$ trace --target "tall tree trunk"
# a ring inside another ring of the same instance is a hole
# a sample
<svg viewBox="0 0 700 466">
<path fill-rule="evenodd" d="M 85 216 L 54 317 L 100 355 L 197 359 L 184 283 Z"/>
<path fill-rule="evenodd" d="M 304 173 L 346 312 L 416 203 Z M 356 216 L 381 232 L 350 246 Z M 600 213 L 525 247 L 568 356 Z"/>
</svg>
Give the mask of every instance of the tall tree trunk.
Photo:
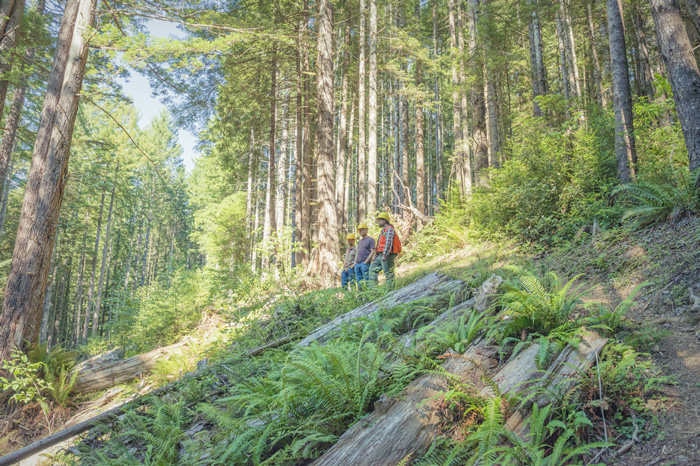
<svg viewBox="0 0 700 466">
<path fill-rule="evenodd" d="M 149 212 L 146 226 L 146 230 L 144 242 L 143 247 L 143 251 L 141 263 L 141 275 L 140 279 L 139 286 L 143 286 L 147 283 L 145 281 L 148 265 L 151 230 L 152 225 L 153 205 L 153 187 L 151 187 L 151 190 L 149 206 Z"/>
<path fill-rule="evenodd" d="M 318 269 L 314 272 L 323 277 L 331 277 L 334 272 L 334 265 L 339 256 L 337 222 L 336 210 L 334 205 L 333 134 L 333 72 L 332 29 L 332 8 L 330 0 L 319 0 L 318 33 L 317 79 L 318 97 L 318 128 L 317 132 L 318 148 L 318 199 L 319 205 L 318 234 Z"/>
<path fill-rule="evenodd" d="M 542 116 L 542 112 L 536 100 L 537 97 L 548 94 L 548 87 L 546 73 L 546 69 L 544 64 L 542 40 L 540 23 L 536 0 L 528 0 L 531 10 L 531 16 L 529 24 L 529 39 L 533 97 L 533 112 L 534 116 Z"/>
<path fill-rule="evenodd" d="M 89 36 L 86 31 L 93 24 L 96 0 L 68 0 L 60 25 L 56 51 L 50 74 L 25 193 L 16 241 L 0 321 L 0 360 L 6 359 L 14 347 L 19 346 L 24 339 L 34 343 L 38 335 L 54 236 L 66 181 L 71 139 L 78 106 L 80 89 L 87 58 Z"/>
<path fill-rule="evenodd" d="M 463 140 L 467 135 L 463 134 L 462 121 L 462 113 L 460 92 L 461 84 L 459 77 L 459 64 L 463 59 L 458 50 L 457 38 L 458 20 L 459 17 L 456 11 L 456 3 L 460 0 L 449 0 L 448 9 L 448 20 L 450 32 L 451 66 L 452 93 L 453 109 L 453 154 L 455 171 L 457 175 L 457 182 L 459 185 L 460 191 L 463 196 L 471 192 L 471 175 L 466 177 L 464 168 L 470 166 L 468 159 L 468 155 L 464 153 L 464 145 Z"/>
<path fill-rule="evenodd" d="M 341 94 L 341 104 L 338 133 L 339 145 L 336 179 L 336 197 L 337 215 L 339 219 L 339 227 L 341 231 L 345 230 L 345 192 L 346 188 L 345 179 L 345 169 L 348 145 L 347 130 L 348 93 L 349 81 L 350 47 L 350 25 L 352 17 L 350 16 L 347 20 L 344 30 L 344 43 Z"/>
<path fill-rule="evenodd" d="M 422 103 L 420 97 L 417 97 L 415 105 L 415 133 L 416 167 L 416 207 L 422 214 L 426 214 L 425 203 L 425 172 L 424 149 L 424 123 Z M 422 86 L 422 64 L 418 59 L 416 62 L 415 79 L 416 85 L 419 90 Z M 420 25 L 420 0 L 415 0 L 415 12 L 417 25 Z M 418 228 L 422 228 L 422 221 L 419 217 L 418 222 Z"/>
<path fill-rule="evenodd" d="M 595 31 L 592 9 L 593 0 L 586 3 L 587 13 L 587 21 L 589 38 L 591 46 L 591 53 L 594 69 L 594 78 L 596 89 L 596 97 L 598 101 L 603 107 L 607 107 L 607 100 L 604 92 L 602 72 L 598 55 L 598 44 Z"/>
<path fill-rule="evenodd" d="M 296 128 L 295 135 L 296 139 L 295 162 L 294 195 L 295 206 L 294 210 L 293 241 L 295 251 L 298 245 L 302 243 L 301 239 L 302 235 L 301 229 L 303 209 L 302 181 L 303 171 L 303 129 L 304 125 L 303 100 L 303 78 L 302 69 L 303 59 L 302 54 L 305 28 L 304 15 L 300 15 L 297 26 L 296 61 Z M 301 263 L 304 252 L 295 252 L 293 258 L 293 266 Z"/>
<path fill-rule="evenodd" d="M 359 39 L 358 88 L 358 191 L 357 214 L 358 222 L 363 222 L 367 213 L 367 205 L 368 199 L 367 188 L 367 174 L 366 170 L 368 153 L 366 139 L 367 120 L 365 102 L 365 96 L 366 92 L 365 85 L 366 80 L 365 65 L 366 60 L 365 56 L 366 32 L 366 4 L 365 0 L 360 0 Z"/>
<path fill-rule="evenodd" d="M 87 232 L 89 224 L 89 209 L 86 210 L 85 225 L 85 230 L 83 235 L 80 260 L 79 265 L 78 279 L 76 288 L 75 301 L 75 320 L 74 343 L 76 344 L 81 341 L 81 333 L 82 329 L 81 322 L 81 316 L 83 300 L 83 292 L 84 274 L 86 262 L 86 248 Z M 129 263 L 127 263 L 127 269 L 126 274 L 128 277 L 128 267 Z M 88 313 L 86 308 L 86 321 Z"/>
<path fill-rule="evenodd" d="M 687 148 L 689 160 L 689 168 L 692 172 L 700 167 L 700 102 L 700 71 L 694 58 L 692 48 L 687 35 L 683 33 L 683 24 L 677 0 L 651 0 L 652 12 L 661 48 L 661 52 L 671 83 L 673 95 Z"/>
<path fill-rule="evenodd" d="M 254 156 L 255 148 L 255 136 L 252 122 L 251 124 L 249 142 L 248 173 L 246 208 L 247 230 L 250 234 L 252 227 L 252 211 L 253 193 L 255 166 L 256 161 Z"/>
<path fill-rule="evenodd" d="M 266 247 L 266 251 L 262 258 L 262 268 L 266 270 L 271 260 L 274 260 L 267 249 L 271 247 L 271 233 L 276 231 L 276 165 L 276 129 L 277 111 L 276 107 L 277 95 L 277 61 L 276 44 L 274 44 L 272 52 L 271 67 L 270 73 L 271 77 L 270 88 L 270 129 L 268 155 L 268 171 L 267 176 L 265 216 L 263 231 L 263 243 Z"/>
<path fill-rule="evenodd" d="M 29 85 L 30 75 L 25 75 L 27 68 L 26 63 L 32 63 L 35 55 L 35 51 L 34 47 L 29 47 L 25 53 L 21 69 L 24 81 L 20 84 L 16 85 L 13 98 L 9 112 L 6 118 L 2 139 L 0 143 L 0 180 L 5 180 L 9 165 L 12 151 L 14 147 L 21 114 L 24 105 L 26 93 Z M 37 4 L 36 9 L 38 14 L 43 15 L 45 0 L 40 0 Z M 0 117 L 2 114 L 2 105 L 4 102 L 4 95 L 0 100 Z M 4 8 L 12 3 L 8 1 L 3 7 L 4 14 Z M 17 4 L 25 2 L 16 1 Z M 12 40 L 8 35 L 7 39 Z"/>
<path fill-rule="evenodd" d="M 16 46 L 24 13 L 25 0 L 4 0 L 0 12 L 0 116 L 2 115 L 9 83 L 8 76 L 12 68 L 12 51 Z"/>
<path fill-rule="evenodd" d="M 471 96 L 471 106 L 473 113 L 472 123 L 473 133 L 474 177 L 478 184 L 485 184 L 485 179 L 483 170 L 488 167 L 488 144 L 486 132 L 485 108 L 483 88 L 482 69 L 477 48 L 477 29 L 479 21 L 479 0 L 469 0 L 468 22 L 469 32 L 469 43 L 473 82 Z"/>
<path fill-rule="evenodd" d="M 369 39 L 369 75 L 368 126 L 368 145 L 367 168 L 367 212 L 373 214 L 377 209 L 377 0 L 370 0 L 369 9 L 369 22 L 370 26 Z"/>
<path fill-rule="evenodd" d="M 556 33 L 558 42 L 559 58 L 562 92 L 564 97 L 567 101 L 570 100 L 570 88 L 569 73 L 567 64 L 564 31 L 560 14 L 558 11 L 555 15 Z"/>
<path fill-rule="evenodd" d="M 84 343 L 87 340 L 89 328 L 90 314 L 97 315 L 93 308 L 95 296 L 96 264 L 97 265 L 102 222 L 106 191 L 106 173 L 102 189 L 101 200 L 96 232 L 94 249 L 91 270 L 91 274 L 86 317 L 84 324 L 82 338 Z M 93 335 L 96 331 L 96 323 L 93 321 Z"/>
<path fill-rule="evenodd" d="M 435 123 L 435 192 L 434 196 L 438 199 L 441 198 L 442 174 L 442 154 L 443 144 L 441 126 L 441 120 L 439 84 L 440 73 L 436 71 L 434 82 L 434 89 L 435 111 L 434 115 Z M 434 0 L 432 13 L 433 25 L 433 53 L 436 58 L 439 54 L 438 52 L 437 29 L 437 15 L 436 13 L 438 0 Z"/>
<path fill-rule="evenodd" d="M 119 168 L 119 160 L 117 160 L 114 176 L 113 186 L 110 197 L 110 202 L 103 249 L 97 293 L 95 300 L 95 309 L 99 316 L 101 308 L 101 303 L 103 292 L 104 280 L 110 240 L 110 236 L 112 221 L 112 216 L 114 203 L 114 199 L 118 176 Z M 93 334 L 97 334 L 98 325 L 97 318 L 93 322 L 93 326 L 92 330 Z"/>
<path fill-rule="evenodd" d="M 409 106 L 408 101 L 405 95 L 401 95 L 401 190 L 402 204 L 407 205 L 411 205 L 411 200 L 409 176 L 408 136 L 409 126 Z M 402 208 L 402 215 L 404 214 Z"/>
<path fill-rule="evenodd" d="M 278 242 L 282 237 L 282 231 L 285 225 L 285 212 L 287 193 L 287 152 L 289 135 L 288 126 L 288 118 L 290 93 L 285 91 L 284 96 L 282 116 L 282 129 L 280 145 L 280 153 L 277 165 L 277 183 L 276 187 L 277 191 L 276 202 L 276 219 Z"/>
<path fill-rule="evenodd" d="M 578 68 L 578 64 L 571 18 L 569 8 L 570 10 L 570 0 L 560 0 L 560 8 L 561 18 L 563 22 L 566 48 L 567 48 L 567 56 L 569 59 L 569 71 L 572 76 L 576 95 L 579 101 L 579 106 L 583 101 L 583 96 L 581 88 L 581 82 Z"/>
<path fill-rule="evenodd" d="M 636 80 L 639 84 L 639 91 L 640 96 L 644 96 L 651 99 L 654 95 L 653 75 L 651 69 L 650 60 L 645 29 L 645 23 L 643 14 L 641 10 L 641 6 L 637 0 L 631 4 L 631 16 L 634 26 L 634 30 L 637 42 L 637 52 L 636 56 L 638 63 L 638 67 Z"/>
<path fill-rule="evenodd" d="M 312 201 L 311 196 L 312 163 L 311 159 L 312 155 L 311 136 L 311 85 L 310 74 L 309 53 L 306 40 L 308 35 L 308 16 L 309 0 L 304 0 L 304 9 L 303 20 L 304 26 L 302 30 L 302 57 L 304 73 L 304 117 L 303 140 L 303 155 L 302 159 L 303 173 L 303 184 L 302 188 L 303 196 L 301 223 L 300 240 L 304 252 L 302 255 L 302 264 L 305 269 L 309 267 L 309 263 L 311 248 L 311 218 L 312 212 L 311 205 Z"/>
<path fill-rule="evenodd" d="M 42 343 L 46 343 L 49 335 L 49 325 L 53 325 L 53 321 L 51 318 L 51 297 L 53 289 L 56 285 L 57 277 L 57 267 L 56 252 L 58 244 L 56 237 L 54 240 L 54 246 L 51 258 L 51 271 L 48 277 L 49 284 L 48 284 L 43 306 L 41 325 L 40 329 L 39 342 Z"/>
<path fill-rule="evenodd" d="M 487 37 L 484 47 L 483 60 L 484 97 L 486 104 L 486 125 L 488 145 L 488 165 L 497 169 L 499 165 L 500 140 L 499 131 L 499 120 L 496 90 L 496 80 L 493 72 L 491 63 L 489 63 L 486 52 L 492 49 L 491 39 Z M 488 8 L 488 0 L 482 0 L 481 3 L 485 11 L 485 15 L 489 15 Z"/>
<path fill-rule="evenodd" d="M 615 115 L 615 149 L 617 161 L 617 170 L 618 178 L 624 183 L 634 180 L 635 174 L 636 154 L 633 121 L 632 105 L 626 49 L 625 38 L 621 0 L 606 0 L 609 42 L 613 83 L 613 96 Z"/>
</svg>

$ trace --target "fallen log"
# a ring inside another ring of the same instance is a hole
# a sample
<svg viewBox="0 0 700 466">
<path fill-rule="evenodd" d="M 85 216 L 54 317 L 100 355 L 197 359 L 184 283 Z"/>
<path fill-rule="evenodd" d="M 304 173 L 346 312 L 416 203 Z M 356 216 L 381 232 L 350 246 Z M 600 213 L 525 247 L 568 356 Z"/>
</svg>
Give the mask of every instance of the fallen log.
<svg viewBox="0 0 700 466">
<path fill-rule="evenodd" d="M 434 272 L 400 289 L 394 291 L 379 299 L 359 307 L 347 313 L 316 329 L 297 344 L 302 347 L 308 346 L 315 341 L 321 343 L 327 340 L 349 323 L 376 313 L 382 310 L 387 310 L 402 304 L 410 303 L 417 300 L 461 291 L 465 285 L 463 281 L 453 279 L 444 275 Z"/>
<path fill-rule="evenodd" d="M 443 375 L 427 374 L 408 385 L 399 399 L 386 401 L 376 408 L 374 412 L 345 432 L 334 446 L 312 464 L 317 465 L 342 465 L 351 464 L 361 466 L 395 465 L 410 454 L 426 450 L 440 431 L 440 420 L 437 413 L 438 395 L 448 390 L 448 381 Z M 537 383 L 543 372 L 536 368 L 536 359 L 540 345 L 534 344 L 514 357 L 500 369 L 492 379 L 501 395 L 517 395 Z M 578 349 L 568 346 L 548 368 L 553 372 L 546 378 L 548 387 L 568 383 L 567 364 L 572 363 L 583 369 L 591 364 L 591 357 L 601 350 L 606 341 L 593 332 L 588 332 Z M 488 341 L 480 341 L 468 348 L 462 357 L 449 359 L 442 367 L 455 376 L 470 378 L 478 385 L 474 378 L 478 379 L 484 369 L 488 368 L 495 352 L 488 353 Z M 480 388 L 479 393 L 483 396 L 497 396 L 490 384 Z M 528 417 L 526 413 L 519 424 L 513 424 L 514 432 L 521 432 Z"/>
<path fill-rule="evenodd" d="M 473 309 L 481 313 L 486 312 L 490 306 L 496 291 L 504 279 L 493 273 L 476 291 L 472 298 L 445 311 L 428 324 L 429 329 L 422 333 L 424 338 L 427 334 L 433 333 L 445 327 L 447 322 L 459 319 L 466 310 Z M 407 347 L 416 345 L 415 334 L 415 330 L 403 336 L 401 340 L 401 346 Z"/>
<path fill-rule="evenodd" d="M 436 374 L 425 374 L 413 382 L 405 389 L 400 398 L 383 400 L 375 404 L 375 410 L 344 433 L 333 447 L 312 464 L 317 465 L 370 465 L 374 466 L 395 465 L 412 452 L 426 448 L 437 435 L 441 420 L 438 414 L 438 407 L 441 402 L 437 395 L 448 391 L 448 381 L 446 377 Z M 442 366 L 446 371 L 459 377 L 478 379 L 480 373 L 474 362 L 485 368 L 496 364 L 496 349 L 489 347 L 484 341 L 471 346 L 461 358 L 449 358 Z"/>
<path fill-rule="evenodd" d="M 607 342 L 606 338 L 600 337 L 596 332 L 588 331 L 583 335 L 579 347 L 575 349 L 569 345 L 561 352 L 554 362 L 550 364 L 542 379 L 538 380 L 536 385 L 544 388 L 536 398 L 518 409 L 508 420 L 505 428 L 509 430 L 525 440 L 529 434 L 530 413 L 533 403 L 540 407 L 555 401 L 556 394 L 565 394 L 577 384 L 577 377 L 580 372 L 589 369 Z"/>
<path fill-rule="evenodd" d="M 140 354 L 127 359 L 112 361 L 101 364 L 89 364 L 79 372 L 73 391 L 77 393 L 86 393 L 106 389 L 118 384 L 128 382 L 154 369 L 159 358 L 171 356 L 181 353 L 190 340 L 186 339 L 173 345 L 156 349 L 147 353 Z"/>
</svg>

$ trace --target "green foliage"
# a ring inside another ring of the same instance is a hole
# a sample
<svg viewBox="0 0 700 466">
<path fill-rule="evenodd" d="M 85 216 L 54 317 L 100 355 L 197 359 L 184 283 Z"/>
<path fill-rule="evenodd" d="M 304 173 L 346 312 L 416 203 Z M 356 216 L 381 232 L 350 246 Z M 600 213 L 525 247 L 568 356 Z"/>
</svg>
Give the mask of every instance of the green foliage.
<svg viewBox="0 0 700 466">
<path fill-rule="evenodd" d="M 603 442 L 583 443 L 577 442 L 576 425 L 568 425 L 557 419 L 553 419 L 552 405 L 547 405 L 540 409 L 535 403 L 531 413 L 529 435 L 523 440 L 511 431 L 504 431 L 504 436 L 511 445 L 504 447 L 496 447 L 490 453 L 498 455 L 493 461 L 489 461 L 484 464 L 497 464 L 547 466 L 556 466 L 577 461 L 582 455 L 589 454 L 596 448 L 611 447 L 615 444 Z"/>
<path fill-rule="evenodd" d="M 635 299 L 642 289 L 650 285 L 650 282 L 643 282 L 635 287 L 626 298 L 617 305 L 614 310 L 611 311 L 594 303 L 594 306 L 599 308 L 597 312 L 603 323 L 613 332 L 617 332 L 623 323 L 627 312 L 636 305 Z"/>
<path fill-rule="evenodd" d="M 191 271 L 181 270 L 176 272 L 168 282 L 159 281 L 140 288 L 134 296 L 116 296 L 111 301 L 113 315 L 109 325 L 109 337 L 113 345 L 126 348 L 129 354 L 135 354 L 172 343 L 192 331 L 201 318 L 204 307 L 210 303 L 214 291 L 210 276 L 203 270 Z"/>
<path fill-rule="evenodd" d="M 672 377 L 660 375 L 653 363 L 646 354 L 639 353 L 629 346 L 621 343 L 613 343 L 606 346 L 603 351 L 598 367 L 592 368 L 582 381 L 581 389 L 589 417 L 593 419 L 598 417 L 601 408 L 605 410 L 607 419 L 615 421 L 618 425 L 618 430 L 625 431 L 630 434 L 633 420 L 632 414 L 642 415 L 650 413 L 646 404 L 647 400 L 656 395 L 662 385 L 674 383 Z M 599 383 L 602 388 L 602 393 L 599 388 Z"/>
<path fill-rule="evenodd" d="M 682 169 L 670 171 L 667 178 L 655 181 L 642 180 L 620 186 L 614 190 L 614 193 L 626 193 L 633 202 L 633 206 L 627 209 L 621 220 L 631 220 L 631 226 L 637 228 L 647 225 L 664 221 L 674 222 L 685 216 L 700 213 L 700 169 L 694 174 L 689 173 L 687 169 Z"/>
<path fill-rule="evenodd" d="M 42 378 L 42 373 L 44 366 L 42 362 L 31 362 L 26 354 L 17 349 L 13 350 L 11 358 L 3 361 L 2 368 L 10 374 L 11 378 L 0 377 L 0 389 L 13 391 L 10 399 L 23 404 L 38 402 L 41 406 L 45 414 L 48 412 L 48 404 L 43 392 L 49 389 L 50 384 Z"/>
<path fill-rule="evenodd" d="M 233 395 L 221 400 L 221 407 L 201 405 L 202 412 L 221 428 L 222 438 L 212 449 L 212 457 L 227 463 L 281 464 L 290 460 L 312 459 L 337 438 L 349 425 L 367 412 L 374 400 L 392 384 L 392 377 L 379 380 L 379 370 L 387 352 L 365 338 L 358 342 L 344 341 L 332 342 L 325 346 L 314 345 L 294 351 L 286 359 L 280 371 L 272 371 L 268 376 L 243 379 L 232 389 Z"/>
<path fill-rule="evenodd" d="M 518 268 L 511 268 L 515 274 L 514 278 L 506 281 L 503 286 L 506 291 L 498 298 L 497 305 L 503 309 L 497 316 L 502 321 L 502 325 L 494 332 L 502 342 L 509 337 L 520 337 L 524 335 L 535 334 L 546 336 L 553 332 L 560 333 L 564 331 L 569 327 L 569 317 L 577 306 L 581 304 L 581 298 L 587 294 L 588 290 L 580 291 L 582 285 L 574 286 L 580 275 L 573 278 L 566 283 L 553 272 L 548 272 L 542 280 L 529 271 Z"/>
<path fill-rule="evenodd" d="M 492 318 L 486 316 L 486 315 L 475 310 L 470 310 L 462 314 L 458 321 L 451 322 L 450 325 L 443 329 L 439 329 L 433 333 L 427 334 L 428 346 L 433 346 L 442 351 L 452 347 L 456 352 L 460 353 L 464 352 L 471 342 L 488 327 L 492 324 Z M 422 332 L 431 331 L 432 327 L 425 327 Z"/>
<path fill-rule="evenodd" d="M 192 411 L 188 409 L 184 399 L 171 403 L 152 397 L 146 411 L 136 410 L 128 410 L 117 422 L 116 426 L 105 425 L 101 428 L 104 433 L 115 432 L 105 448 L 95 451 L 85 444 L 81 444 L 80 464 L 119 465 L 165 465 L 178 463 L 179 455 L 179 443 L 184 439 L 184 434 L 192 419 Z"/>
<path fill-rule="evenodd" d="M 56 346 L 47 351 L 47 344 L 33 344 L 28 353 L 29 360 L 33 362 L 40 363 L 42 370 L 41 375 L 47 383 L 46 389 L 52 400 L 60 406 L 64 408 L 68 404 L 70 394 L 74 386 L 78 376 L 78 371 L 73 371 L 76 360 L 76 354 L 63 348 L 62 346 Z"/>
</svg>

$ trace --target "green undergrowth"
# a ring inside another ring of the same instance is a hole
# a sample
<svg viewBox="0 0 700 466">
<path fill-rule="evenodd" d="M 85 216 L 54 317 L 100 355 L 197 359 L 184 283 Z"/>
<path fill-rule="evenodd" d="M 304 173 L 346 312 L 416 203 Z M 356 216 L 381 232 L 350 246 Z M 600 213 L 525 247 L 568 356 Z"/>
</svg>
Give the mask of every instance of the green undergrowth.
<svg viewBox="0 0 700 466">
<path fill-rule="evenodd" d="M 294 343 L 315 328 L 385 293 L 382 288 L 355 294 L 337 289 L 285 295 L 275 301 L 230 311 L 225 347 L 212 354 L 211 365 L 199 375 L 181 381 L 165 396 L 154 400 L 105 425 L 81 444 L 79 456 L 57 460 L 93 464 L 305 464 L 323 454 L 353 423 L 360 422 L 380 398 L 399 397 L 403 389 L 423 372 L 441 373 L 444 352 L 462 352 L 479 337 L 493 340 L 501 365 L 533 345 L 537 345 L 537 368 L 544 371 L 567 344 L 578 345 L 583 331 L 594 330 L 611 339 L 593 369 L 572 375 L 577 381 L 571 389 L 561 392 L 553 387 L 554 403 L 534 409 L 529 436 L 522 440 L 506 430 L 505 421 L 519 406 L 527 406 L 540 392 L 528 387 L 515 398 L 501 393 L 487 371 L 478 382 L 450 378 L 449 391 L 444 394 L 443 433 L 426 452 L 414 452 L 403 464 L 562 464 L 594 460 L 602 463 L 613 446 L 636 434 L 647 438 L 655 434 L 658 406 L 663 404 L 663 385 L 674 382 L 660 373 L 649 360 L 646 330 L 628 326 L 625 317 L 641 288 L 615 308 L 584 301 L 589 289 L 580 277 L 564 279 L 511 248 L 484 247 L 477 254 L 445 260 L 438 268 L 476 288 L 494 272 L 505 279 L 490 311 L 484 314 L 469 310 L 438 329 L 426 325 L 455 302 L 457 295 L 447 295 L 386 309 L 349 327 L 329 343 L 301 348 Z M 288 335 L 290 342 L 251 358 L 246 351 Z M 399 281 L 399 287 L 425 274 L 432 258 L 427 258 Z M 407 348 L 401 337 L 411 332 L 418 344 Z M 479 396 L 479 386 L 491 386 L 494 396 Z"/>
</svg>

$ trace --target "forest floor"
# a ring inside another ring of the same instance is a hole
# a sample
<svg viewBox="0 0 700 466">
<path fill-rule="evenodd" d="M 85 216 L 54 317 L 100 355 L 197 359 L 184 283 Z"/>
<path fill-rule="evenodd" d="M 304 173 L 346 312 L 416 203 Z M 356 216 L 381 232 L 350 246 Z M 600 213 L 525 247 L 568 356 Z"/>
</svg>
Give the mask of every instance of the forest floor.
<svg viewBox="0 0 700 466">
<path fill-rule="evenodd" d="M 666 336 L 651 348 L 650 355 L 655 363 L 665 374 L 675 377 L 676 385 L 664 385 L 662 398 L 649 401 L 647 408 L 658 414 L 658 425 L 652 434 L 612 464 L 641 465 L 700 464 L 700 311 L 691 309 L 690 286 L 700 295 L 700 220 L 691 217 L 675 225 L 662 225 L 631 233 L 616 232 L 602 236 L 588 244 L 557 252 L 539 259 L 547 268 L 566 271 L 568 275 L 584 273 L 586 283 L 595 286 L 588 298 L 607 303 L 612 309 L 637 286 L 645 282 L 649 283 L 636 300 L 637 304 L 626 314 L 630 320 L 657 330 L 666 330 Z"/>
<path fill-rule="evenodd" d="M 629 325 L 664 332 L 664 336 L 651 346 L 649 353 L 658 368 L 666 375 L 674 377 L 675 384 L 663 386 L 661 395 L 647 401 L 647 409 L 654 414 L 656 422 L 639 433 L 641 441 L 620 457 L 604 459 L 607 464 L 634 465 L 700 464 L 700 341 L 700 312 L 691 310 L 692 304 L 688 290 L 691 286 L 700 295 L 700 220 L 691 217 L 674 225 L 661 225 L 633 232 L 618 230 L 605 231 L 594 237 L 587 236 L 564 247 L 532 255 L 527 248 L 510 245 L 478 244 L 457 249 L 446 255 L 409 260 L 408 256 L 398 268 L 399 284 L 403 284 L 428 271 L 440 271 L 471 284 L 480 284 L 495 269 L 508 265 L 534 264 L 543 270 L 551 270 L 564 277 L 570 278 L 583 273 L 579 280 L 583 287 L 591 289 L 585 301 L 598 302 L 612 310 L 641 283 L 647 283 L 626 315 Z M 31 432 L 26 431 L 20 440 L 25 444 L 44 436 L 38 431 Z M 42 422 L 37 411 L 37 427 Z"/>
</svg>

